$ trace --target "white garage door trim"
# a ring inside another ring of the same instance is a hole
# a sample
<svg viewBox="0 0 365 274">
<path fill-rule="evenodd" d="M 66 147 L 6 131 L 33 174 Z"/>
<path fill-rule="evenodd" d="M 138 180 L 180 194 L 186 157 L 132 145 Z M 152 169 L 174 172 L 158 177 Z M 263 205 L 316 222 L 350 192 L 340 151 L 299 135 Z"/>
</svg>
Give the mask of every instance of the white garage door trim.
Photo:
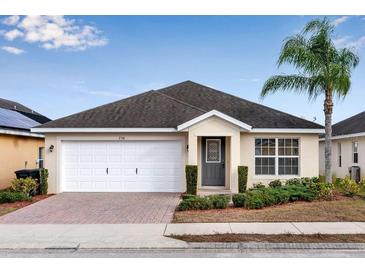
<svg viewBox="0 0 365 274">
<path fill-rule="evenodd" d="M 177 140 L 171 141 L 163 140 L 159 141 L 62 141 L 61 146 L 61 169 L 60 192 L 183 192 L 183 173 L 184 167 L 182 142 Z"/>
</svg>

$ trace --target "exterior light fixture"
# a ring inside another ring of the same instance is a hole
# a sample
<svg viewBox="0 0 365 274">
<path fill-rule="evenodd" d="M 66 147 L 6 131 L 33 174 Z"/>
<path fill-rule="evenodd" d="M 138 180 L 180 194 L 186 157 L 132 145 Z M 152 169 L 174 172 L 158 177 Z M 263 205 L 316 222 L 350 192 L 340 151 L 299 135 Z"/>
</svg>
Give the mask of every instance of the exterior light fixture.
<svg viewBox="0 0 365 274">
<path fill-rule="evenodd" d="M 50 145 L 49 150 L 51 153 L 53 151 L 54 147 L 54 145 Z"/>
</svg>

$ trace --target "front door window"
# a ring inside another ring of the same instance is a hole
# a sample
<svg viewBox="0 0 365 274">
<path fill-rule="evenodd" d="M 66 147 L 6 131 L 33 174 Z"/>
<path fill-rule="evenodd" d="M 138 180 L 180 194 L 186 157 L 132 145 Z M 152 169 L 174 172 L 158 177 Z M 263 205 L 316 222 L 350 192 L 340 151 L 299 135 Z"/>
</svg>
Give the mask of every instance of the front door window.
<svg viewBox="0 0 365 274">
<path fill-rule="evenodd" d="M 221 144 L 221 140 L 219 139 L 207 139 L 206 144 L 206 162 L 209 163 L 219 163 L 221 160 L 220 150 Z"/>
</svg>

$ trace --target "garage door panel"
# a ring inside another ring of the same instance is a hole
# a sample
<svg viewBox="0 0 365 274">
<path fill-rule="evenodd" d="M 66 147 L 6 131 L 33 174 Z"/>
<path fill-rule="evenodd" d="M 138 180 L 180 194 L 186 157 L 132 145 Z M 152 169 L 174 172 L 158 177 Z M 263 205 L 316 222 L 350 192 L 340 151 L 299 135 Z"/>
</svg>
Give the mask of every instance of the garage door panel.
<svg viewBox="0 0 365 274">
<path fill-rule="evenodd" d="M 62 144 L 62 181 L 61 191 L 109 191 L 113 192 L 118 191 L 127 191 L 131 192 L 135 191 L 146 192 L 156 191 L 161 192 L 178 192 L 182 191 L 183 170 L 182 147 L 181 143 L 177 141 L 125 141 L 121 142 L 103 141 L 81 141 L 77 142 L 69 141 Z"/>
</svg>

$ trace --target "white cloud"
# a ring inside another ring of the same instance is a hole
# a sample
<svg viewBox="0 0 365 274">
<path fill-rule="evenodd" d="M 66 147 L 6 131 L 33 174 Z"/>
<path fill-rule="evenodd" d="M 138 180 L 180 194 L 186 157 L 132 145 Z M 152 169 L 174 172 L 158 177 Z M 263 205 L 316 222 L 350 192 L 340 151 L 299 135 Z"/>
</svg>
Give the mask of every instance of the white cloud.
<svg viewBox="0 0 365 274">
<path fill-rule="evenodd" d="M 8 52 L 9 53 L 17 55 L 24 53 L 24 50 L 17 48 L 9 46 L 3 46 L 1 49 Z"/>
<path fill-rule="evenodd" d="M 365 36 L 362 36 L 356 39 L 352 39 L 352 37 L 350 36 L 345 36 L 334 40 L 335 46 L 341 48 L 352 48 L 356 50 L 358 50 L 363 47 L 365 46 Z"/>
<path fill-rule="evenodd" d="M 12 39 L 22 36 L 25 42 L 32 43 L 38 43 L 41 47 L 49 50 L 63 48 L 69 50 L 81 51 L 91 47 L 104 46 L 108 43 L 108 40 L 102 36 L 101 31 L 95 27 L 90 25 L 83 25 L 72 19 L 68 19 L 63 16 L 25 16 L 19 19 L 15 29 L 10 31 L 9 39 L 16 34 L 17 36 Z"/>
<path fill-rule="evenodd" d="M 6 18 L 2 20 L 3 24 L 11 26 L 17 24 L 20 18 L 18 15 L 14 15 L 12 16 L 6 17 Z"/>
<path fill-rule="evenodd" d="M 349 41 L 351 40 L 351 36 L 344 36 L 333 40 L 334 43 L 336 47 L 342 47 L 346 46 Z"/>
<path fill-rule="evenodd" d="M 4 36 L 7 40 L 11 41 L 19 37 L 23 37 L 25 35 L 22 32 L 17 29 L 13 29 L 13 30 L 6 32 L 3 34 Z"/>
<path fill-rule="evenodd" d="M 337 26 L 347 21 L 350 17 L 348 16 L 342 16 L 332 21 L 332 24 L 335 26 Z"/>
</svg>

